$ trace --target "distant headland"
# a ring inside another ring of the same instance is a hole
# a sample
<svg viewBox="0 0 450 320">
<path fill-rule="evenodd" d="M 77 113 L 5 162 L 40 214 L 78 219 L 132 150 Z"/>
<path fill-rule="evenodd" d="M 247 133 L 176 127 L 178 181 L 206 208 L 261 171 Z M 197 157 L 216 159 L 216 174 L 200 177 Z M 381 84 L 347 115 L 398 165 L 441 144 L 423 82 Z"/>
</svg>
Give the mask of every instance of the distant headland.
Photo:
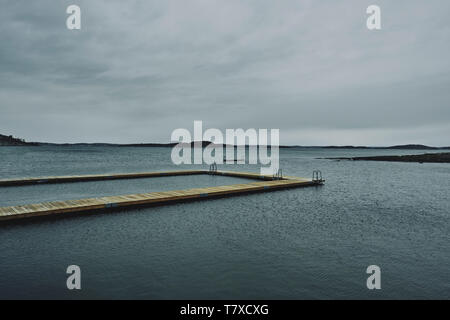
<svg viewBox="0 0 450 320">
<path fill-rule="evenodd" d="M 39 145 L 38 143 L 30 142 L 25 142 L 25 140 L 17 138 L 14 137 L 10 135 L 8 136 L 0 134 L 0 146 L 35 146 Z"/>
<path fill-rule="evenodd" d="M 4 135 L 0 134 L 0 146 L 101 146 L 124 147 L 173 147 L 179 143 L 137 143 L 127 144 L 105 143 L 59 143 L 37 142 L 28 142 L 23 139 L 17 138 L 10 135 Z M 407 145 L 381 146 L 358 146 L 346 145 L 338 146 L 334 145 L 326 146 L 313 146 L 291 145 L 280 145 L 279 148 L 314 148 L 337 149 L 390 149 L 413 150 L 450 150 L 450 146 L 444 147 L 435 147 L 418 144 L 405 144 Z M 196 145 L 206 147 L 214 142 L 209 141 L 198 141 L 189 143 L 193 146 Z"/>
</svg>

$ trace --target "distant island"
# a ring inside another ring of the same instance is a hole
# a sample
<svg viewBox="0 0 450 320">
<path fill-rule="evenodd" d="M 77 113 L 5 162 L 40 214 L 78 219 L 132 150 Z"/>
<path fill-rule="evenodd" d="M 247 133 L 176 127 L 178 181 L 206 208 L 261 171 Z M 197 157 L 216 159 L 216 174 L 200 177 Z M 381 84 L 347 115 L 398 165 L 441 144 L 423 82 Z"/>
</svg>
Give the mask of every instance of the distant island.
<svg viewBox="0 0 450 320">
<path fill-rule="evenodd" d="M 100 146 L 123 147 L 173 147 L 179 143 L 137 143 L 127 144 L 105 143 L 60 143 L 38 142 L 27 142 L 23 139 L 17 138 L 10 135 L 9 136 L 0 134 L 0 146 Z M 312 146 L 290 145 L 280 145 L 279 148 L 314 148 L 337 149 L 390 149 L 413 150 L 450 150 L 450 146 L 446 147 L 435 147 L 418 144 L 408 144 L 404 145 L 398 145 L 381 147 L 361 146 L 353 146 L 349 145 L 341 146 Z M 214 143 L 210 141 L 194 141 L 196 142 L 186 143 L 192 146 L 201 144 L 203 148 Z"/>
<path fill-rule="evenodd" d="M 430 153 L 415 155 L 405 155 L 397 156 L 399 155 L 376 156 L 354 157 L 345 157 L 325 158 L 323 159 L 339 160 L 368 161 L 380 161 L 403 162 L 408 162 L 431 163 L 450 163 L 450 152 L 445 153 Z"/>
</svg>

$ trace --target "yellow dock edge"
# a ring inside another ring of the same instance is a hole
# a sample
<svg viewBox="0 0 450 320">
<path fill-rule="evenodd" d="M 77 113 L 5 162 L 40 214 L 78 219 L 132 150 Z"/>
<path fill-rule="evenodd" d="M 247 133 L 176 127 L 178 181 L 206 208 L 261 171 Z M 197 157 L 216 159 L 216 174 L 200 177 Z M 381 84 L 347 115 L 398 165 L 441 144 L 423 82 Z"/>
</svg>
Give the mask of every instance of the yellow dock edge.
<svg viewBox="0 0 450 320">
<path fill-rule="evenodd" d="M 228 171 L 217 171 L 213 174 L 218 175 L 242 177 L 253 179 L 263 180 L 263 181 L 214 187 L 199 188 L 137 194 L 91 198 L 76 200 L 56 201 L 8 207 L 0 207 L 0 221 L 12 220 L 24 218 L 43 216 L 67 213 L 83 212 L 131 207 L 149 205 L 159 205 L 174 202 L 205 199 L 224 196 L 230 196 L 254 192 L 262 192 L 271 191 L 283 188 L 288 188 L 319 185 L 324 181 L 311 181 L 313 180 L 294 177 L 285 177 L 276 180 L 271 176 L 263 176 L 258 174 L 252 173 Z M 179 175 L 186 175 L 188 171 L 171 171 L 170 174 L 154 175 L 152 176 Z M 211 172 L 204 170 L 197 170 L 190 174 L 205 174 Z"/>
</svg>

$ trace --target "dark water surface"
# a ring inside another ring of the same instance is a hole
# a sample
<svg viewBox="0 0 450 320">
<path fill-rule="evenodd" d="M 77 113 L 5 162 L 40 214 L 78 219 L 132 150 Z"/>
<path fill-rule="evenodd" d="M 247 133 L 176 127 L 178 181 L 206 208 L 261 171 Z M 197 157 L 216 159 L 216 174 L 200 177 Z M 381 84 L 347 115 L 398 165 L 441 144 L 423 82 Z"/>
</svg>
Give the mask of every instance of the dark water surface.
<svg viewBox="0 0 450 320">
<path fill-rule="evenodd" d="M 327 181 L 323 187 L 304 188 L 100 214 L 42 220 L 29 223 L 0 225 L 0 298 L 142 298 L 223 299 L 384 298 L 450 298 L 450 165 L 386 162 L 321 160 L 315 158 L 423 153 L 423 151 L 296 149 L 281 149 L 281 165 L 284 174 L 310 177 L 314 169 L 321 169 Z M 171 165 L 169 148 L 67 147 L 0 147 L 0 178 L 35 176 L 197 169 L 201 167 Z M 238 183 L 247 180 L 227 177 L 192 176 L 181 177 L 0 188 L 0 206 L 60 199 L 70 199 Z M 72 264 L 80 265 L 82 272 L 82 291 L 69 291 L 66 287 L 66 267 Z M 382 289 L 374 292 L 366 288 L 366 267 L 373 264 L 380 266 L 382 273 Z M 258 167 L 250 165 L 219 165 L 219 169 L 242 171 L 259 171 Z"/>
</svg>

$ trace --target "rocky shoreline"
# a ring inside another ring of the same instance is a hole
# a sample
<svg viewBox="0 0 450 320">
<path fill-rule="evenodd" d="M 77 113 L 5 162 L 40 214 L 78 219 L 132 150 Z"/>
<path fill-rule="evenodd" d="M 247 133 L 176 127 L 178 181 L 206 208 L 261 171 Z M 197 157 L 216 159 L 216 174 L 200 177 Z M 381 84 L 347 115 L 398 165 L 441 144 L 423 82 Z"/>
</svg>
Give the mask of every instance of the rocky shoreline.
<svg viewBox="0 0 450 320">
<path fill-rule="evenodd" d="M 321 159 L 340 160 L 367 161 L 380 161 L 403 162 L 408 162 L 431 163 L 450 163 L 450 152 L 445 153 L 430 153 L 415 155 L 405 155 L 397 156 L 393 155 L 383 156 L 354 157 L 343 157 L 325 158 Z"/>
</svg>

